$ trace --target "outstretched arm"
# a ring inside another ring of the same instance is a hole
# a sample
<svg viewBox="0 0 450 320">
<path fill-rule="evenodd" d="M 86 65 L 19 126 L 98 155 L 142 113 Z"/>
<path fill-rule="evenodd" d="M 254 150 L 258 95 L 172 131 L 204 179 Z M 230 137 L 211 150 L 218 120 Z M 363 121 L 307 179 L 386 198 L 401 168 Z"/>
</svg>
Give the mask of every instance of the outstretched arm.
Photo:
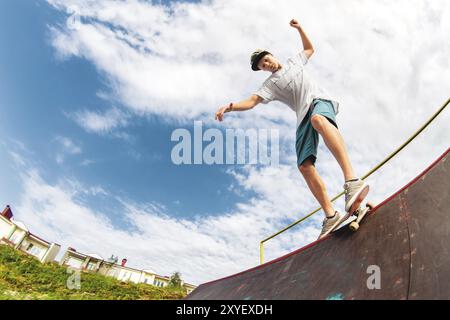
<svg viewBox="0 0 450 320">
<path fill-rule="evenodd" d="M 241 101 L 237 103 L 230 103 L 229 105 L 219 108 L 215 115 L 215 119 L 219 121 L 223 121 L 224 112 L 225 113 L 233 111 L 243 111 L 248 110 L 253 108 L 262 101 L 262 98 L 257 95 L 252 95 L 251 97 L 245 100 Z"/>
<path fill-rule="evenodd" d="M 300 34 L 304 50 L 307 57 L 309 59 L 314 52 L 314 49 L 309 39 L 301 27 L 297 20 L 293 19 L 290 22 L 290 26 L 296 29 L 297 29 Z"/>
</svg>

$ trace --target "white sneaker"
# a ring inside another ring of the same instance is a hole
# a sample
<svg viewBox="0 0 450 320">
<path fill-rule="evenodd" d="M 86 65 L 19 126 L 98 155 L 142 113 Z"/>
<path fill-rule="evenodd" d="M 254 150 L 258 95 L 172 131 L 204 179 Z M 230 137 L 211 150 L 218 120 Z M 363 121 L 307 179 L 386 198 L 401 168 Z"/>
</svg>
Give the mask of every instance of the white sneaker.
<svg viewBox="0 0 450 320">
<path fill-rule="evenodd" d="M 345 217 L 346 216 L 341 215 L 337 210 L 334 217 L 332 218 L 325 218 L 322 225 L 322 229 L 321 234 L 320 234 L 318 239 L 320 239 L 326 236 L 327 235 L 340 225 L 343 221 Z"/>
<path fill-rule="evenodd" d="M 361 179 L 357 179 L 359 180 L 346 182 L 344 185 L 345 195 L 345 209 L 347 213 L 352 213 L 359 207 L 361 203 L 366 197 L 369 191 L 369 185 Z"/>
</svg>

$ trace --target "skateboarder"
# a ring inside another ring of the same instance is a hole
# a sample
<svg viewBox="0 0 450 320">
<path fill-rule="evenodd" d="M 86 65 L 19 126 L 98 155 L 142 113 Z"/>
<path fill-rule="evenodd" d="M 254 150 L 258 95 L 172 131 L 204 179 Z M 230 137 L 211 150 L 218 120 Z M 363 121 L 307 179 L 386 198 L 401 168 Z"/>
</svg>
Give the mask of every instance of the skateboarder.
<svg viewBox="0 0 450 320">
<path fill-rule="evenodd" d="M 297 20 L 291 19 L 290 26 L 299 32 L 304 49 L 286 61 L 285 65 L 281 64 L 270 52 L 263 50 L 257 50 L 251 56 L 251 68 L 255 71 L 263 70 L 271 73 L 260 88 L 252 95 L 248 99 L 222 107 L 216 112 L 215 119 L 222 122 L 225 113 L 236 111 L 243 111 L 251 109 L 260 103 L 266 104 L 271 101 L 280 101 L 288 106 L 295 112 L 297 117 L 296 142 L 297 165 L 309 188 L 321 206 L 326 216 L 323 222 L 320 238 L 326 235 L 343 222 L 346 215 L 340 213 L 334 209 L 326 190 L 325 184 L 319 175 L 315 167 L 319 139 L 320 135 L 340 166 L 344 175 L 345 205 L 345 211 L 352 212 L 356 210 L 368 192 L 368 185 L 362 180 L 356 177 L 342 137 L 338 129 L 336 118 L 340 104 L 331 97 L 309 77 L 305 66 L 314 52 L 313 46 Z"/>
</svg>

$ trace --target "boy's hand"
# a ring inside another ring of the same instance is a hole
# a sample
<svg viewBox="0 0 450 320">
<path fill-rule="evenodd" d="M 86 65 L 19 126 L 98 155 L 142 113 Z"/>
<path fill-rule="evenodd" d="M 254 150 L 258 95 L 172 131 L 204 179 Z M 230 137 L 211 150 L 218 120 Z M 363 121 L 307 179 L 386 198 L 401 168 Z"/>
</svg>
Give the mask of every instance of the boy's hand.
<svg viewBox="0 0 450 320">
<path fill-rule="evenodd" d="M 296 19 L 292 19 L 290 22 L 290 26 L 296 29 L 300 29 L 300 25 Z"/>
<path fill-rule="evenodd" d="M 230 111 L 232 107 L 232 103 L 231 103 L 227 106 L 222 107 L 216 112 L 215 116 L 215 120 L 222 121 L 223 121 L 223 119 L 224 113 L 225 113 Z"/>
</svg>

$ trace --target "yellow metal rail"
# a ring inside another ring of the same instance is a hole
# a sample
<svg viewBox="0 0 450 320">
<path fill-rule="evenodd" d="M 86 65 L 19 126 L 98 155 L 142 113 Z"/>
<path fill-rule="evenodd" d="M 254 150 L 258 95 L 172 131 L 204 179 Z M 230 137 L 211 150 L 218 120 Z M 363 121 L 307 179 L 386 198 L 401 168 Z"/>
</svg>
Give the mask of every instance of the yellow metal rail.
<svg viewBox="0 0 450 320">
<path fill-rule="evenodd" d="M 450 97 L 429 119 L 407 140 L 398 148 L 376 166 L 360 179 L 365 179 L 371 175 L 380 168 L 391 159 L 395 156 L 413 140 L 443 111 L 447 106 L 450 102 Z M 307 219 L 319 211 L 321 208 L 321 206 L 304 217 L 294 222 L 283 229 L 272 235 L 266 238 L 260 242 L 260 264 L 263 264 L 264 258 L 264 243 L 268 241 Z M 343 195 L 345 191 L 343 191 L 330 200 L 333 202 Z"/>
</svg>

